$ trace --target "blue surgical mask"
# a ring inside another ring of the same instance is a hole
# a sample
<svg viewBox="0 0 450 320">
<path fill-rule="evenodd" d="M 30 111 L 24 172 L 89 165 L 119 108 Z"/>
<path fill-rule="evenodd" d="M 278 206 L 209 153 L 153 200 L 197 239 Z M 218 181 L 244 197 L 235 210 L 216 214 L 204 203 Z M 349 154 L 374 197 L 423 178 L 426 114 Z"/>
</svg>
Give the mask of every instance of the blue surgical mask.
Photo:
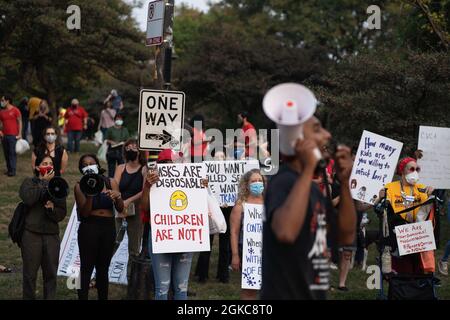
<svg viewBox="0 0 450 320">
<path fill-rule="evenodd" d="M 252 195 L 257 196 L 263 195 L 262 194 L 264 190 L 264 186 L 263 182 L 254 182 L 249 184 L 249 189 Z"/>
</svg>

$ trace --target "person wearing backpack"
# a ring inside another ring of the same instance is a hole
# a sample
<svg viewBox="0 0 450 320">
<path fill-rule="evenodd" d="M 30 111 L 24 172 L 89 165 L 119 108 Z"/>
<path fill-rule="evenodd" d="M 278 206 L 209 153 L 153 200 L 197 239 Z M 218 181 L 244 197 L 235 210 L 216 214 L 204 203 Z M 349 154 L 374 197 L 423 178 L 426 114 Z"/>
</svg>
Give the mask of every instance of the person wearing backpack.
<svg viewBox="0 0 450 320">
<path fill-rule="evenodd" d="M 80 223 L 78 231 L 78 243 L 80 255 L 80 273 L 81 279 L 80 283 L 81 287 L 78 291 L 78 296 L 80 300 L 88 300 L 89 286 L 94 266 L 96 270 L 96 284 L 99 300 L 107 300 L 109 284 L 108 273 L 109 267 L 113 254 L 116 235 L 114 213 L 114 207 L 120 214 L 124 208 L 124 203 L 120 194 L 118 185 L 114 179 L 103 176 L 104 171 L 100 166 L 97 156 L 93 154 L 84 154 L 79 161 L 79 170 L 83 175 L 90 173 L 99 174 L 104 179 L 105 185 L 103 191 L 94 196 L 90 196 L 83 193 L 79 182 L 76 184 L 74 192 Z"/>
<path fill-rule="evenodd" d="M 44 299 L 49 300 L 54 300 L 56 295 L 57 273 L 60 246 L 59 227 L 58 223 L 64 219 L 67 213 L 66 204 L 66 199 L 48 200 L 47 193 L 48 182 L 54 177 L 54 170 L 52 158 L 48 156 L 42 157 L 37 157 L 35 163 L 35 177 L 25 179 L 20 188 L 19 195 L 26 208 L 23 234 L 19 243 L 21 250 L 23 265 L 23 300 L 36 299 L 36 284 L 37 274 L 40 266 L 42 268 L 44 293 Z"/>
</svg>

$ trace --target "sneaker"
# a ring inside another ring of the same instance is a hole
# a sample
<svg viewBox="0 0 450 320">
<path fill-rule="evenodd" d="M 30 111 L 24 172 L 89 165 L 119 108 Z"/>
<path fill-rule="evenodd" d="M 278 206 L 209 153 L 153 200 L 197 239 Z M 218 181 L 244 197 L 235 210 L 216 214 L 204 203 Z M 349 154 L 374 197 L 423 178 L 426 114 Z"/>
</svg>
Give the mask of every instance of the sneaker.
<svg viewBox="0 0 450 320">
<path fill-rule="evenodd" d="M 339 292 L 340 291 L 347 292 L 350 290 L 345 286 L 341 287 L 338 287 Z"/>
<path fill-rule="evenodd" d="M 335 270 L 339 269 L 338 268 L 336 264 L 332 263 L 330 265 L 330 269 Z"/>
<path fill-rule="evenodd" d="M 448 262 L 445 261 L 445 262 L 440 259 L 439 259 L 438 263 L 438 267 L 439 273 L 445 276 L 448 276 Z"/>
</svg>

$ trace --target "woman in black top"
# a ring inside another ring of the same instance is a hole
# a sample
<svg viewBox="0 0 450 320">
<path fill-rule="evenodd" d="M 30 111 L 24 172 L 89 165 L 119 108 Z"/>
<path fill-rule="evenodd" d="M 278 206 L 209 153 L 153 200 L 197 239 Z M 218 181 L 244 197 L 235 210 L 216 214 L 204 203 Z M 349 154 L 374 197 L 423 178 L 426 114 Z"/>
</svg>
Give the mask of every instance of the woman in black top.
<svg viewBox="0 0 450 320">
<path fill-rule="evenodd" d="M 80 264 L 81 288 L 78 292 L 79 300 L 88 300 L 89 286 L 94 266 L 96 270 L 96 284 L 99 300 L 107 300 L 109 283 L 108 275 L 109 267 L 113 254 L 115 239 L 116 235 L 113 214 L 114 208 L 121 213 L 123 209 L 123 203 L 117 183 L 112 179 L 103 176 L 104 171 L 100 166 L 98 158 L 92 154 L 86 154 L 81 157 L 79 161 L 79 169 L 82 174 L 92 172 L 99 175 L 105 182 L 105 187 L 102 192 L 95 196 L 89 196 L 84 194 L 81 190 L 79 182 L 75 187 L 75 197 L 78 213 L 80 217 L 80 223 L 78 231 L 78 243 L 80 255 Z"/>
<path fill-rule="evenodd" d="M 37 146 L 36 146 L 32 153 L 32 166 L 33 172 L 35 169 L 35 161 L 37 157 L 50 156 L 53 162 L 55 176 L 61 176 L 65 171 L 67 167 L 68 163 L 68 153 L 62 145 L 58 143 L 57 138 L 56 129 L 52 126 L 48 126 L 43 130 L 43 134 L 44 140 Z"/>
<path fill-rule="evenodd" d="M 144 179 L 147 173 L 145 154 L 138 151 L 137 140 L 130 139 L 125 142 L 123 150 L 123 155 L 126 163 L 118 166 L 115 171 L 114 179 L 118 183 L 121 194 L 124 201 L 124 212 L 116 217 L 116 229 L 119 230 L 122 224 L 126 224 L 128 240 L 128 248 L 129 256 L 135 256 L 139 255 L 143 230 L 143 225 L 139 216 L 140 210 L 140 200 L 142 195 L 142 191 Z M 129 259 L 128 268 L 128 277 L 131 268 L 129 268 L 131 259 Z"/>
<path fill-rule="evenodd" d="M 45 100 L 42 100 L 39 106 L 39 109 L 34 113 L 33 118 L 33 125 L 32 129 L 33 145 L 38 146 L 44 138 L 42 134 L 43 130 L 47 127 L 51 125 L 52 119 L 48 104 Z"/>
</svg>

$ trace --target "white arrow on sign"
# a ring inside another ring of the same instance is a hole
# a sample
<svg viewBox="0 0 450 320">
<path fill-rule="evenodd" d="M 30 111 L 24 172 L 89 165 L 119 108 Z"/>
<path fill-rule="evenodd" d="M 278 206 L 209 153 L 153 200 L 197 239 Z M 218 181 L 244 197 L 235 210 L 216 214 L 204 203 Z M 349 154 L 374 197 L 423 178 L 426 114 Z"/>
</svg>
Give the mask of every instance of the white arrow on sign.
<svg viewBox="0 0 450 320">
<path fill-rule="evenodd" d="M 165 4 L 165 0 L 154 1 L 149 3 L 148 12 L 147 26 L 146 45 L 149 46 L 161 45 L 163 43 L 164 27 Z"/>
<path fill-rule="evenodd" d="M 182 132 L 184 128 L 184 118 L 185 96 L 184 92 L 172 91 L 149 90 L 145 89 L 140 92 L 139 125 L 139 149 L 144 150 L 156 150 L 171 149 L 177 152 L 181 151 L 182 143 Z"/>
</svg>

